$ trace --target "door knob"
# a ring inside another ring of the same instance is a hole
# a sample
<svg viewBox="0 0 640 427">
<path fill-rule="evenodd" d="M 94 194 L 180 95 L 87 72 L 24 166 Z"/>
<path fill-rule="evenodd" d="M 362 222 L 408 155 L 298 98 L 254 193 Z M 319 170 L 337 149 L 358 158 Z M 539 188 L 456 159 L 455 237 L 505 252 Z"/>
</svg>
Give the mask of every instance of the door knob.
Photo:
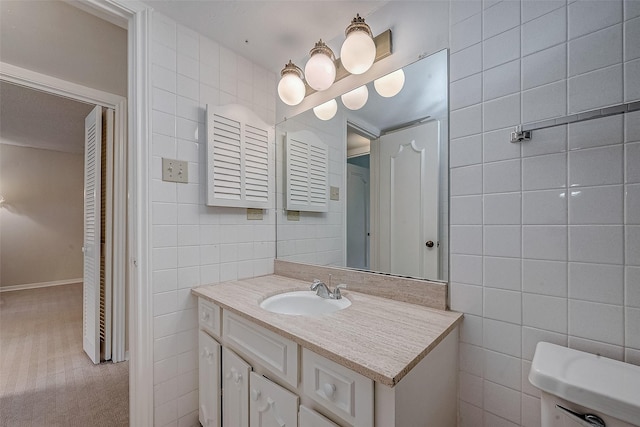
<svg viewBox="0 0 640 427">
<path fill-rule="evenodd" d="M 434 246 L 434 242 L 430 240 L 426 242 L 426 246 L 430 248 L 432 248 Z"/>
</svg>

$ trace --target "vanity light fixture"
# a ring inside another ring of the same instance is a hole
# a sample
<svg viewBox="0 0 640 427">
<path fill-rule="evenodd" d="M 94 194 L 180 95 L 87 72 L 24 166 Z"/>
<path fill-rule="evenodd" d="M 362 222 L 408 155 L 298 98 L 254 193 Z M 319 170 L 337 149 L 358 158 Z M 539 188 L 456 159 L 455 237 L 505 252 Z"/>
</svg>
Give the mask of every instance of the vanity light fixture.
<svg viewBox="0 0 640 427">
<path fill-rule="evenodd" d="M 366 85 L 364 85 L 342 95 L 341 98 L 343 105 L 347 108 L 351 110 L 358 110 L 363 107 L 366 103 L 368 99 L 368 89 Z"/>
<path fill-rule="evenodd" d="M 290 61 L 281 72 L 281 79 L 278 85 L 278 93 L 281 100 L 286 104 L 292 106 L 300 104 L 305 97 L 310 95 L 317 91 L 322 91 L 330 88 L 333 83 L 353 74 L 361 74 L 370 69 L 373 63 L 389 56 L 392 52 L 392 41 L 390 28 L 373 38 L 370 27 L 366 24 L 364 19 L 357 14 L 345 31 L 346 39 L 342 45 L 341 50 L 342 57 L 336 59 L 333 52 L 321 38 L 310 52 L 310 57 L 304 68 L 304 72 Z M 305 89 L 302 95 L 301 86 Z"/>
<path fill-rule="evenodd" d="M 342 64 L 347 71 L 352 74 L 362 74 L 371 68 L 376 58 L 376 45 L 369 25 L 365 23 L 365 19 L 361 17 L 357 14 L 345 31 L 346 38 L 342 45 L 340 55 Z"/>
<path fill-rule="evenodd" d="M 281 72 L 281 80 L 279 81 L 277 90 L 280 98 L 285 104 L 292 106 L 298 105 L 304 98 L 306 91 L 305 85 L 302 79 L 303 77 L 302 70 L 294 64 L 293 64 L 291 59 Z"/>
<path fill-rule="evenodd" d="M 335 115 L 337 111 L 337 103 L 335 99 L 332 99 L 328 101 L 313 108 L 314 113 L 318 119 L 326 121 L 332 119 Z"/>
<path fill-rule="evenodd" d="M 322 91 L 328 89 L 334 82 L 336 75 L 335 57 L 332 50 L 320 39 L 310 51 L 310 57 L 305 66 L 305 72 L 306 80 L 310 87 L 318 91 Z"/>
<path fill-rule="evenodd" d="M 399 69 L 378 79 L 374 81 L 374 86 L 379 95 L 386 97 L 392 97 L 398 94 L 402 89 L 404 85 L 405 79 L 405 75 L 402 69 Z"/>
</svg>

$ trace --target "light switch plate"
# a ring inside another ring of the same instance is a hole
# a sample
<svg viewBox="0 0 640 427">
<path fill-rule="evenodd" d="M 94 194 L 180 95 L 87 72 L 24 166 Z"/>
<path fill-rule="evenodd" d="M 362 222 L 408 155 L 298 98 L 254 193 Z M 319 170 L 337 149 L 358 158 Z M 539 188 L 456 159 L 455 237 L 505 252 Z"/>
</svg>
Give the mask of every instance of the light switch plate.
<svg viewBox="0 0 640 427">
<path fill-rule="evenodd" d="M 339 199 L 339 187 L 330 186 L 330 200 L 338 201 Z"/>
<path fill-rule="evenodd" d="M 300 221 L 300 211 L 287 210 L 287 220 L 292 221 Z"/>
<path fill-rule="evenodd" d="M 163 158 L 162 161 L 162 177 L 163 181 L 182 183 L 188 183 L 188 163 L 185 161 Z"/>
<path fill-rule="evenodd" d="M 251 208 L 247 208 L 247 220 L 263 220 L 263 209 Z"/>
</svg>

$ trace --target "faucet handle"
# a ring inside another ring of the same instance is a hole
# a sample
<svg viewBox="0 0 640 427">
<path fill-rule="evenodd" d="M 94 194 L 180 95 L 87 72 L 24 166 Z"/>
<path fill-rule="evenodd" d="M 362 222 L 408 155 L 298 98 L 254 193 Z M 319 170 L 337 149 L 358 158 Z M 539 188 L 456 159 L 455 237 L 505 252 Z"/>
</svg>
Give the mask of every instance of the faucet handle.
<svg viewBox="0 0 640 427">
<path fill-rule="evenodd" d="M 348 287 L 347 286 L 346 284 L 338 284 L 335 289 L 333 293 L 335 299 L 341 299 L 342 297 L 341 292 L 340 290 Z"/>
</svg>

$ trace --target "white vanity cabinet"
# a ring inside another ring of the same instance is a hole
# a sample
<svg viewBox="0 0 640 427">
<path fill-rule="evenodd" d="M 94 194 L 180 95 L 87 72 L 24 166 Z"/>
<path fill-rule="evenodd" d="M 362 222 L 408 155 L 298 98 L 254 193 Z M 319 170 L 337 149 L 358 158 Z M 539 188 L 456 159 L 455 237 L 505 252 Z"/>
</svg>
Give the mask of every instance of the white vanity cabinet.
<svg viewBox="0 0 640 427">
<path fill-rule="evenodd" d="M 200 421 L 204 427 L 420 427 L 427 425 L 442 426 L 455 425 L 457 416 L 457 328 L 441 337 L 438 343 L 392 387 L 348 368 L 304 347 L 300 344 L 240 315 L 241 311 L 224 309 L 201 297 L 199 301 L 200 338 Z M 344 349 L 346 354 L 354 349 Z"/>
</svg>

